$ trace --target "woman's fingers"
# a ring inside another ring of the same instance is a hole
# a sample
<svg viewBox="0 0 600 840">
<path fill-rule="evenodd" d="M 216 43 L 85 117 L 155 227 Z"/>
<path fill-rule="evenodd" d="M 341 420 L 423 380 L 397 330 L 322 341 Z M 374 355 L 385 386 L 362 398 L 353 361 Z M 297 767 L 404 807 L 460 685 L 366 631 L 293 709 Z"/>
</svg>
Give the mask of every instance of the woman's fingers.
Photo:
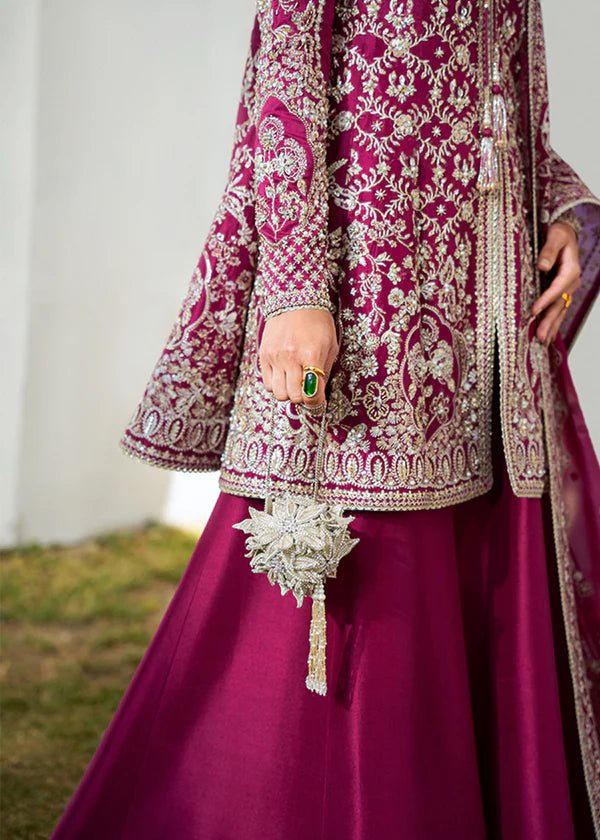
<svg viewBox="0 0 600 840">
<path fill-rule="evenodd" d="M 302 366 L 296 363 L 284 366 L 274 366 L 266 365 L 263 369 L 263 380 L 266 390 L 272 391 L 277 400 L 289 400 L 296 404 L 303 404 L 313 407 L 325 402 L 325 387 L 327 379 L 319 373 L 317 391 L 311 398 L 304 393 L 303 388 L 304 374 Z"/>
<path fill-rule="evenodd" d="M 324 361 L 312 362 L 310 364 L 324 371 L 326 375 L 318 374 L 317 380 L 318 384 L 316 394 L 312 397 L 308 397 L 303 394 L 303 400 L 304 404 L 311 407 L 322 404 L 326 398 L 326 388 L 330 372 L 337 357 L 339 350 L 336 337 Z M 304 374 L 301 368 L 301 381 L 303 380 Z"/>
<path fill-rule="evenodd" d="M 579 287 L 580 277 L 580 268 L 579 261 L 572 261 L 565 258 L 565 263 L 561 265 L 558 273 L 552 282 L 548 287 L 536 301 L 532 308 L 532 314 L 537 315 L 550 305 L 559 300 L 564 292 L 572 293 Z"/>
<path fill-rule="evenodd" d="M 293 403 L 298 404 L 303 403 L 302 382 L 302 367 L 297 363 L 289 365 L 286 369 L 286 382 L 289 398 Z"/>
<path fill-rule="evenodd" d="M 306 405 L 311 406 L 319 405 L 325 401 L 326 397 L 326 387 L 329 376 L 338 354 L 339 350 L 337 335 L 334 328 L 334 330 L 327 348 L 322 349 L 319 356 L 315 355 L 311 356 L 313 360 L 304 362 L 304 364 L 314 366 L 325 372 L 325 375 L 319 374 L 317 379 L 318 385 L 316 394 L 311 398 L 304 396 L 303 400 Z"/>
<path fill-rule="evenodd" d="M 317 376 L 317 391 L 311 398 L 302 393 L 304 404 L 310 407 L 314 407 L 321 404 L 325 401 L 325 391 L 326 377 L 323 377 L 320 373 Z M 327 372 L 327 368 L 322 365 L 326 364 L 322 361 L 321 364 L 314 363 L 315 366 Z M 301 366 L 301 378 L 304 379 L 304 372 Z"/>
<path fill-rule="evenodd" d="M 296 404 L 304 404 L 311 407 L 321 404 L 325 401 L 325 392 L 326 378 L 318 374 L 318 384 L 316 393 L 311 397 L 307 396 L 303 391 L 304 372 L 302 366 L 296 363 L 292 363 L 285 366 L 275 366 L 270 369 L 270 373 L 267 378 L 263 373 L 263 380 L 268 390 L 272 390 L 277 400 L 288 400 Z M 266 381 L 270 381 L 272 387 L 267 387 Z"/>
<path fill-rule="evenodd" d="M 277 400 L 285 400 L 289 398 L 287 389 L 286 374 L 285 368 L 278 365 L 274 365 L 272 371 L 272 392 Z"/>
<path fill-rule="evenodd" d="M 577 237 L 571 226 L 558 222 L 550 226 L 545 244 L 539 255 L 538 266 L 542 271 L 548 271 L 554 266 L 558 267 L 556 275 L 548 287 L 535 301 L 531 309 L 533 317 L 542 314 L 536 330 L 536 337 L 547 346 L 554 340 L 566 313 L 565 301 L 562 296 L 566 293 L 572 294 L 579 288 L 581 273 Z"/>
<path fill-rule="evenodd" d="M 558 299 L 565 291 L 572 292 L 576 290 L 580 283 L 581 268 L 580 266 L 578 246 L 575 234 L 571 227 L 562 223 L 554 223 L 549 230 L 547 239 L 538 261 L 538 267 L 547 272 L 556 262 L 558 267 L 557 274 L 546 290 L 537 298 L 532 307 L 532 314 L 536 316 Z"/>
<path fill-rule="evenodd" d="M 568 233 L 563 224 L 554 224 L 550 226 L 544 245 L 540 251 L 538 259 L 538 268 L 545 272 L 549 271 L 555 263 L 558 256 L 567 241 Z"/>
<path fill-rule="evenodd" d="M 319 360 L 304 363 L 317 367 L 325 372 L 325 376 L 318 374 L 318 385 L 316 394 L 311 398 L 304 396 L 304 403 L 309 406 L 319 405 L 325 401 L 326 397 L 326 386 L 329 378 L 330 372 L 337 357 L 339 350 L 337 335 L 333 335 L 328 352 Z"/>
<path fill-rule="evenodd" d="M 264 386 L 267 391 L 270 392 L 272 391 L 272 381 L 273 369 L 270 363 L 261 355 L 259 359 L 260 367 Z"/>
<path fill-rule="evenodd" d="M 327 376 L 317 375 L 317 390 L 313 396 L 306 396 L 303 391 L 304 365 L 318 367 L 328 372 L 336 357 L 338 348 L 335 323 L 330 312 L 309 308 L 287 311 L 267 319 L 259 350 L 260 366 L 264 385 L 279 400 L 286 400 L 312 407 L 323 403 L 325 399 L 325 387 Z"/>
<path fill-rule="evenodd" d="M 566 309 L 563 309 L 559 315 L 556 319 L 550 331 L 549 336 L 547 342 L 548 345 L 553 342 L 557 335 L 561 324 L 566 314 Z"/>
<path fill-rule="evenodd" d="M 548 345 L 552 339 L 555 325 L 558 321 L 559 326 L 566 311 L 565 302 L 561 297 L 559 300 L 550 305 L 547 309 L 537 329 L 536 334 L 539 340 L 544 344 Z"/>
</svg>

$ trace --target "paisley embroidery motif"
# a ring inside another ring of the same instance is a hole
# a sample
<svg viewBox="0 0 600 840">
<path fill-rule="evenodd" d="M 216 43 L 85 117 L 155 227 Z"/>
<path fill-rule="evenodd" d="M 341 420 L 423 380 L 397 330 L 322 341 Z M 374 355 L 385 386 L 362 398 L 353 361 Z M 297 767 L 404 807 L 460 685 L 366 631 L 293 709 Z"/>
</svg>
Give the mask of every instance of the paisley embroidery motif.
<svg viewBox="0 0 600 840">
<path fill-rule="evenodd" d="M 256 156 L 255 166 L 258 185 L 256 192 L 256 226 L 271 243 L 278 241 L 302 221 L 306 213 L 307 205 L 306 198 L 312 174 L 312 157 L 309 164 L 309 152 L 306 146 L 305 135 L 302 143 L 293 137 L 285 136 L 284 120 L 271 114 L 259 123 L 258 135 L 260 143 Z M 294 127 L 294 122 L 298 123 L 298 130 L 303 131 L 302 123 L 289 115 L 285 123 Z"/>
</svg>

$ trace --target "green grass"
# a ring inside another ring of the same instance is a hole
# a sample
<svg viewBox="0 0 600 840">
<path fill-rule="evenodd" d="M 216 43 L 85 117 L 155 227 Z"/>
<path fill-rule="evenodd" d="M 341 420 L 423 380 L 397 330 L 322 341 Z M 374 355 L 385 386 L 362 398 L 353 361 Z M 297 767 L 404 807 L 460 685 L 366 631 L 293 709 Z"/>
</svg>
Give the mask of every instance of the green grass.
<svg viewBox="0 0 600 840">
<path fill-rule="evenodd" d="M 4 840 L 46 840 L 87 765 L 160 620 L 194 548 L 198 535 L 151 523 L 139 531 L 113 533 L 69 547 L 33 545 L 0 553 L 1 654 L 0 674 L 2 782 L 0 788 L 0 837 Z"/>
</svg>

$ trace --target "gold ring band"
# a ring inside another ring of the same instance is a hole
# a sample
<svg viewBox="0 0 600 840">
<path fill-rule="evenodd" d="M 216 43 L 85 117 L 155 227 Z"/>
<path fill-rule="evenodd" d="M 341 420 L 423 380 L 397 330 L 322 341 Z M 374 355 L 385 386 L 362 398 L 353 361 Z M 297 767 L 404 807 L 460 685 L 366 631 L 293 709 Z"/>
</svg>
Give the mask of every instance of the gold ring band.
<svg viewBox="0 0 600 840">
<path fill-rule="evenodd" d="M 303 367 L 303 372 L 310 371 L 314 372 L 325 377 L 327 376 L 326 372 L 319 368 L 315 366 L 311 366 L 305 365 Z"/>
<path fill-rule="evenodd" d="M 561 297 L 564 301 L 564 308 L 566 309 L 571 305 L 572 301 L 572 295 L 566 292 L 564 292 L 561 296 Z"/>
</svg>

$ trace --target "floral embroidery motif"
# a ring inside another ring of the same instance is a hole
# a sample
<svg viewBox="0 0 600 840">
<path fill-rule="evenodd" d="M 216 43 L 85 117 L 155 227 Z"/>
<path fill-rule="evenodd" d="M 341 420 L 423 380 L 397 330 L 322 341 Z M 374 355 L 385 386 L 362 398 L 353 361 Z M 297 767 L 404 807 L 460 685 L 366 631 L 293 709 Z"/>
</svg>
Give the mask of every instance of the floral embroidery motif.
<svg viewBox="0 0 600 840">
<path fill-rule="evenodd" d="M 264 119 L 260 125 L 258 134 L 260 142 L 255 161 L 257 180 L 260 185 L 256 195 L 256 225 L 271 242 L 276 241 L 298 222 L 306 211 L 308 163 L 306 146 L 295 139 L 285 136 L 284 123 L 279 117 L 269 116 Z"/>
<path fill-rule="evenodd" d="M 479 201 L 475 184 L 479 163 L 481 22 L 477 3 L 446 0 L 439 3 L 337 1 L 309 2 L 260 2 L 246 74 L 229 182 L 179 318 L 124 439 L 125 450 L 163 466 L 184 469 L 221 469 L 221 488 L 231 492 L 261 496 L 264 482 L 268 395 L 262 388 L 257 349 L 264 319 L 287 308 L 319 306 L 335 312 L 341 349 L 331 374 L 329 407 L 331 412 L 322 490 L 326 500 L 364 509 L 430 507 L 455 503 L 488 490 L 492 481 L 489 444 L 493 361 L 497 341 L 501 374 L 503 440 L 513 488 L 520 495 L 540 495 L 546 486 L 539 356 L 529 309 L 539 290 L 533 255 L 539 232 L 528 209 L 537 186 L 542 224 L 570 204 L 588 211 L 598 202 L 548 147 L 544 93 L 538 85 L 524 98 L 523 83 L 530 44 L 524 36 L 525 0 L 496 0 L 496 27 L 501 46 L 498 68 L 507 110 L 508 143 L 501 162 L 502 199 Z M 308 487 L 306 470 L 314 454 L 314 429 L 311 419 L 290 406 L 279 424 L 276 483 L 302 491 Z M 539 179 L 529 184 L 529 125 L 536 139 Z M 541 74 L 540 35 L 535 40 L 533 70 Z M 581 237 L 594 250 L 588 226 Z"/>
</svg>

